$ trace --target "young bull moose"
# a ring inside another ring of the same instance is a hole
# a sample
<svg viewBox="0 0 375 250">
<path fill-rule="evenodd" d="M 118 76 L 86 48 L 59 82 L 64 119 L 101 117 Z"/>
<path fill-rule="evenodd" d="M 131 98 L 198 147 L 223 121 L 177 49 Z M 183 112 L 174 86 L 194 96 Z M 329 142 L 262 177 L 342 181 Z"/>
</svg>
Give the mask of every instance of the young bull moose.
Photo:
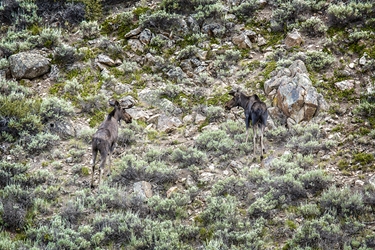
<svg viewBox="0 0 375 250">
<path fill-rule="evenodd" d="M 258 131 L 260 135 L 261 153 L 261 159 L 263 159 L 263 155 L 265 152 L 263 140 L 263 135 L 267 120 L 268 116 L 268 113 L 266 104 L 260 100 L 258 96 L 255 94 L 251 96 L 247 96 L 238 90 L 236 91 L 231 91 L 229 94 L 233 96 L 233 98 L 225 104 L 225 109 L 229 110 L 234 107 L 242 107 L 245 113 L 246 133 L 246 143 L 248 139 L 248 133 L 250 118 L 252 123 L 253 129 L 253 142 L 254 146 L 253 151 L 255 156 L 255 149 L 257 133 Z"/>
<path fill-rule="evenodd" d="M 101 180 L 104 169 L 106 162 L 107 156 L 109 156 L 109 162 L 110 160 L 109 169 L 109 173 L 111 173 L 111 157 L 116 145 L 117 140 L 118 136 L 118 129 L 120 120 L 124 120 L 127 123 L 131 123 L 132 117 L 126 112 L 125 108 L 121 107 L 118 101 L 110 101 L 109 104 L 115 108 L 109 113 L 104 121 L 100 125 L 97 131 L 93 136 L 92 143 L 92 154 L 93 156 L 92 169 L 91 188 L 94 188 L 94 174 L 96 158 L 98 151 L 100 152 L 101 162 L 99 168 L 99 181 L 98 185 L 100 185 Z"/>
</svg>

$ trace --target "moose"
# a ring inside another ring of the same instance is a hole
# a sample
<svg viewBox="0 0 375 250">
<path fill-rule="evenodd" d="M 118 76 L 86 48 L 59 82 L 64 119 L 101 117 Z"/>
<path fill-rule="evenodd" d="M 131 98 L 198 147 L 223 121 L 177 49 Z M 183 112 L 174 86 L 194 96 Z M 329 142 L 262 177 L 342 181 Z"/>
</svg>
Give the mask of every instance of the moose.
<svg viewBox="0 0 375 250">
<path fill-rule="evenodd" d="M 255 156 L 256 144 L 256 140 L 258 132 L 259 132 L 261 148 L 261 160 L 263 159 L 263 155 L 265 152 L 263 140 L 263 136 L 264 130 L 266 126 L 268 115 L 267 107 L 265 103 L 260 100 L 256 94 L 248 96 L 243 93 L 238 89 L 235 91 L 231 91 L 228 93 L 234 97 L 225 104 L 225 109 L 229 110 L 234 107 L 242 107 L 245 113 L 246 133 L 246 144 L 248 140 L 248 132 L 250 121 L 251 119 L 253 130 L 253 143 L 254 145 L 253 152 Z"/>
<path fill-rule="evenodd" d="M 120 124 L 120 120 L 123 120 L 127 123 L 131 123 L 132 119 L 131 115 L 126 112 L 125 108 L 120 106 L 120 103 L 116 100 L 109 101 L 109 105 L 115 108 L 109 113 L 105 119 L 100 125 L 98 129 L 93 136 L 92 143 L 92 152 L 93 158 L 92 165 L 91 188 L 94 188 L 94 176 L 95 164 L 98 151 L 100 152 L 101 162 L 99 168 L 99 180 L 98 184 L 99 186 L 102 178 L 102 173 L 104 169 L 106 161 L 108 155 L 110 163 L 109 166 L 109 175 L 111 172 L 111 157 L 116 145 L 117 140 L 118 136 L 118 129 Z"/>
</svg>

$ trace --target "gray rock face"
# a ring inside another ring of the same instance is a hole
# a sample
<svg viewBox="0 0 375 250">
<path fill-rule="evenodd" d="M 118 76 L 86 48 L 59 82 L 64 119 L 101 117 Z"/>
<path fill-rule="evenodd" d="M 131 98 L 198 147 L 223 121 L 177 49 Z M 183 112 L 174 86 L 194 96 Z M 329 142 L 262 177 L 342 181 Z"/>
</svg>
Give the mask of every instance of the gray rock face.
<svg viewBox="0 0 375 250">
<path fill-rule="evenodd" d="M 32 79 L 43 75 L 47 73 L 50 69 L 50 60 L 47 58 L 35 52 L 20 52 L 22 53 L 15 54 L 9 57 L 9 63 L 12 76 L 17 79 Z"/>
<path fill-rule="evenodd" d="M 327 104 L 323 98 L 312 85 L 312 83 L 308 75 L 307 70 L 302 60 L 297 60 L 287 69 L 282 69 L 273 77 L 265 82 L 264 88 L 269 99 L 271 99 L 274 107 L 274 113 L 278 111 L 284 115 L 275 118 L 279 118 L 283 124 L 287 119 L 289 123 L 298 123 L 302 121 L 309 121 L 316 115 L 318 110 L 327 110 Z"/>
<path fill-rule="evenodd" d="M 291 48 L 293 47 L 300 46 L 303 42 L 303 40 L 301 36 L 298 31 L 295 30 L 295 31 L 288 33 L 285 39 L 285 44 L 287 48 Z"/>
</svg>

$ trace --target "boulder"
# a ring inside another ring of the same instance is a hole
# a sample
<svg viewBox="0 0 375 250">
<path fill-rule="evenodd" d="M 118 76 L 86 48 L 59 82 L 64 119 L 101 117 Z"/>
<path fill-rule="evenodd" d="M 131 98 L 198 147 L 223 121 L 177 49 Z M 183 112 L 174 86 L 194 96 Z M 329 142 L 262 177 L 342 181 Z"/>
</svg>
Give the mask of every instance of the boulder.
<svg viewBox="0 0 375 250">
<path fill-rule="evenodd" d="M 300 46 L 303 42 L 303 40 L 301 36 L 297 30 L 291 31 L 293 32 L 288 33 L 284 41 L 287 48 L 291 48 L 293 47 Z"/>
<path fill-rule="evenodd" d="M 47 58 L 36 52 L 20 52 L 22 53 L 15 54 L 9 57 L 9 64 L 12 76 L 17 79 L 32 79 L 43 75 L 50 71 L 50 59 Z"/>
<path fill-rule="evenodd" d="M 157 129 L 161 131 L 166 132 L 168 133 L 173 131 L 177 128 L 183 125 L 183 124 L 179 118 L 178 117 L 174 117 L 168 116 L 164 114 L 161 114 L 158 118 L 158 120 Z"/>
<path fill-rule="evenodd" d="M 151 31 L 149 29 L 145 29 L 140 33 L 139 38 L 140 42 L 147 45 L 148 44 L 149 44 L 153 35 Z"/>
<path fill-rule="evenodd" d="M 268 110 L 272 110 L 272 117 L 277 120 L 282 124 L 293 124 L 311 120 L 321 110 L 326 110 L 329 108 L 322 95 L 320 95 L 312 85 L 312 83 L 309 77 L 304 63 L 300 60 L 296 60 L 290 67 L 281 69 L 271 78 L 265 82 L 264 86 L 265 92 L 269 99 L 271 99 L 273 108 Z"/>
<path fill-rule="evenodd" d="M 243 49 L 248 48 L 252 48 L 252 44 L 248 36 L 244 33 L 241 34 L 236 36 L 231 37 L 233 38 L 232 39 L 233 44 L 237 45 L 239 48 Z"/>
<path fill-rule="evenodd" d="M 335 87 L 343 91 L 344 90 L 349 90 L 354 88 L 354 85 L 355 81 L 353 80 L 345 80 L 343 81 L 342 81 L 334 83 Z"/>
<path fill-rule="evenodd" d="M 133 184 L 133 190 L 137 197 L 142 198 L 140 199 L 144 200 L 153 196 L 152 187 L 150 183 L 145 181 L 141 181 Z"/>
<path fill-rule="evenodd" d="M 115 61 L 108 56 L 103 54 L 99 54 L 97 58 L 97 62 L 98 62 L 105 65 L 113 67 L 114 66 L 118 66 Z"/>
<path fill-rule="evenodd" d="M 53 134 L 55 134 L 59 136 L 60 138 L 65 139 L 70 139 L 75 137 L 76 135 L 76 130 L 74 126 L 72 121 L 68 120 L 50 120 L 46 125 L 46 129 Z"/>
</svg>

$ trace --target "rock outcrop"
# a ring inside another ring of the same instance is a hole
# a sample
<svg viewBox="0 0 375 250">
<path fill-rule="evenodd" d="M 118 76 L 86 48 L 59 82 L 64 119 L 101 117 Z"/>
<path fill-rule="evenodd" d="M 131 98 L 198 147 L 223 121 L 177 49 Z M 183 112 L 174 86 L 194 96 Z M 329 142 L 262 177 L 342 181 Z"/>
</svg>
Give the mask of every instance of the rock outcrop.
<svg viewBox="0 0 375 250">
<path fill-rule="evenodd" d="M 271 113 L 275 113 L 273 117 L 279 120 L 283 124 L 287 123 L 290 124 L 300 123 L 302 121 L 309 121 L 316 115 L 319 110 L 328 110 L 328 105 L 321 94 L 320 95 L 313 86 L 304 63 L 300 60 L 296 60 L 289 68 L 284 68 L 278 71 L 275 76 L 265 82 L 264 86 L 266 95 L 272 102 L 273 109 L 271 109 Z"/>
</svg>

